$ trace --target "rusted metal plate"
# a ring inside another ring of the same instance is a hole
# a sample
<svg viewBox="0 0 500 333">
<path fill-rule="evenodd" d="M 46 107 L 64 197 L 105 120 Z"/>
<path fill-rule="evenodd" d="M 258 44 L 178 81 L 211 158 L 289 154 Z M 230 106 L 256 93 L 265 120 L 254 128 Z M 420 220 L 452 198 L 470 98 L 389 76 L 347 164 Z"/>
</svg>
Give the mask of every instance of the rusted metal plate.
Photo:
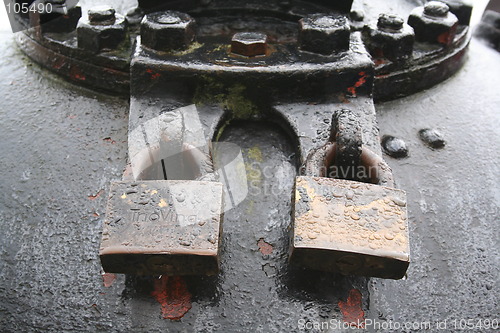
<svg viewBox="0 0 500 333">
<path fill-rule="evenodd" d="M 219 263 L 219 240 L 222 228 L 223 198 L 222 183 L 193 181 L 144 181 L 142 182 L 114 182 L 111 186 L 103 232 L 100 254 L 102 265 L 106 272 L 119 273 L 178 275 L 212 275 L 218 273 Z"/>
<path fill-rule="evenodd" d="M 409 264 L 409 239 L 407 218 L 406 195 L 404 191 L 376 185 L 336 179 L 305 177 L 297 177 L 296 182 L 294 209 L 294 225 L 291 252 L 291 261 L 312 269 L 338 272 L 348 275 L 361 275 L 397 279 L 404 277 Z"/>
</svg>

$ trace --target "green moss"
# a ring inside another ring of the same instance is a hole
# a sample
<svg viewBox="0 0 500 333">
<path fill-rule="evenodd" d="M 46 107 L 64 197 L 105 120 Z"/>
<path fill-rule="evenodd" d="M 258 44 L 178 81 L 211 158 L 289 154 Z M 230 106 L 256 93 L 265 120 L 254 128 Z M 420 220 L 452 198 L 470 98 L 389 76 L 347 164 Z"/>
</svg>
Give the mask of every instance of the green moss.
<svg viewBox="0 0 500 333">
<path fill-rule="evenodd" d="M 258 106 L 246 96 L 246 87 L 241 84 L 233 84 L 229 86 L 224 84 L 215 78 L 205 76 L 202 79 L 195 92 L 193 99 L 193 103 L 199 106 L 206 105 L 218 105 L 228 112 L 228 119 L 218 131 L 216 137 L 216 141 L 218 141 L 222 135 L 225 128 L 234 120 L 247 120 L 252 119 L 259 115 L 260 113 Z"/>
<path fill-rule="evenodd" d="M 172 52 L 172 55 L 177 56 L 183 56 L 192 53 L 196 50 L 202 47 L 204 45 L 197 42 L 194 42 L 185 50 L 180 51 Z"/>
</svg>

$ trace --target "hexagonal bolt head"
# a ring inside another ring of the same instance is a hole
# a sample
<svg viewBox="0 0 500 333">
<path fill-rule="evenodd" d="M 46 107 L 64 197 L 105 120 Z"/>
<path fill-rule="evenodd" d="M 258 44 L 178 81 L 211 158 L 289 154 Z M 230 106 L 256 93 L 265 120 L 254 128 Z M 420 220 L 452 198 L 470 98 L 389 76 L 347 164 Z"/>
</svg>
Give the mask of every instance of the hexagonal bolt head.
<svg viewBox="0 0 500 333">
<path fill-rule="evenodd" d="M 141 44 L 156 51 L 177 51 L 186 49 L 194 41 L 196 36 L 195 27 L 195 20 L 187 14 L 173 11 L 167 11 L 163 12 L 157 12 L 146 15 L 141 24 Z"/>
<path fill-rule="evenodd" d="M 231 52 L 239 55 L 248 57 L 265 56 L 267 51 L 267 35 L 262 33 L 252 32 L 244 32 L 240 33 L 236 33 L 232 38 L 231 45 Z"/>
<path fill-rule="evenodd" d="M 437 1 L 431 1 L 424 6 L 416 8 L 412 11 L 408 20 L 408 24 L 413 27 L 417 41 L 423 42 L 436 43 L 446 45 L 450 45 L 454 39 L 458 25 L 458 20 L 456 16 L 449 11 L 449 7 L 444 3 Z"/>
<path fill-rule="evenodd" d="M 470 23 L 473 7 L 472 0 L 439 0 L 441 1 L 449 6 L 450 11 L 458 18 L 460 24 L 465 25 L 469 25 Z"/>
<path fill-rule="evenodd" d="M 111 25 L 115 23 L 116 19 L 116 10 L 111 7 L 106 5 L 97 6 L 92 8 L 88 11 L 88 17 L 91 24 L 98 25 Z"/>
<path fill-rule="evenodd" d="M 345 16 L 324 15 L 320 14 L 316 14 L 307 16 L 299 21 L 299 44 L 301 49 L 305 51 L 327 55 L 337 52 L 345 51 L 349 49 L 350 39 L 350 27 L 348 21 Z"/>
<path fill-rule="evenodd" d="M 375 58 L 386 58 L 392 61 L 395 61 L 408 58 L 412 55 L 415 38 L 414 29 L 405 23 L 403 19 L 395 15 L 381 14 L 379 17 L 377 24 L 373 24 L 365 27 L 363 34 L 367 47 L 371 54 Z"/>
<path fill-rule="evenodd" d="M 127 26 L 124 16 L 115 13 L 114 9 L 107 6 L 99 6 L 91 9 L 88 11 L 89 20 L 80 19 L 77 29 L 78 44 L 79 48 L 85 49 L 94 53 L 98 53 L 104 50 L 112 50 L 117 48 L 125 39 L 127 35 Z"/>
</svg>

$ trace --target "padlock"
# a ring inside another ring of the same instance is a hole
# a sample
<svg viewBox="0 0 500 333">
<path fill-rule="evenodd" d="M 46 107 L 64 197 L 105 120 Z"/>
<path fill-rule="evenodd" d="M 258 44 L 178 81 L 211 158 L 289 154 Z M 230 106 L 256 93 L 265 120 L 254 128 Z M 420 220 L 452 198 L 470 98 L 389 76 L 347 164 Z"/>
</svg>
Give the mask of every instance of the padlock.
<svg viewBox="0 0 500 333">
<path fill-rule="evenodd" d="M 112 183 L 103 230 L 100 254 L 101 264 L 105 272 L 148 275 L 216 275 L 219 270 L 220 237 L 222 233 L 222 223 L 224 208 L 224 191 L 223 184 L 219 182 L 212 161 L 208 147 L 202 145 L 203 141 L 201 126 L 192 114 L 196 112 L 195 107 L 189 106 L 172 113 L 163 114 L 140 124 L 130 132 L 129 154 L 131 162 L 130 170 L 124 181 Z M 166 180 L 155 180 L 163 175 Z"/>
<path fill-rule="evenodd" d="M 100 255 L 102 266 L 105 272 L 150 275 L 213 275 L 219 272 L 219 245 L 222 225 L 223 207 L 223 185 L 217 182 L 176 180 L 156 180 L 158 181 L 112 182 L 108 203 L 106 217 L 104 224 Z"/>
<path fill-rule="evenodd" d="M 335 113 L 333 124 L 332 141 L 309 156 L 305 169 L 305 175 L 296 178 L 290 256 L 291 262 L 311 269 L 341 273 L 345 275 L 358 275 L 394 279 L 399 279 L 405 276 L 409 263 L 409 239 L 406 200 L 406 192 L 393 188 L 392 172 L 382 158 L 361 145 L 361 135 L 353 133 L 352 113 L 345 117 L 345 111 Z M 327 178 L 336 161 L 341 161 L 341 165 L 356 169 L 360 175 L 352 180 Z"/>
</svg>

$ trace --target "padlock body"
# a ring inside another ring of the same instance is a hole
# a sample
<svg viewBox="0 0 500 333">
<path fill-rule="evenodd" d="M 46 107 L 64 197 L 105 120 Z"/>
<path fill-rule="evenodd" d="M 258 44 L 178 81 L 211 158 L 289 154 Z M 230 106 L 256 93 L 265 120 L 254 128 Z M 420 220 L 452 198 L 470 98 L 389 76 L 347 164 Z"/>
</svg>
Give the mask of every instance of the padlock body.
<svg viewBox="0 0 500 333">
<path fill-rule="evenodd" d="M 409 239 L 406 200 L 406 195 L 404 191 L 372 184 L 343 180 L 315 177 L 296 177 L 292 233 L 291 240 L 290 259 L 293 263 L 312 269 L 335 272 L 347 275 L 359 275 L 395 279 L 403 278 L 409 265 Z"/>
<path fill-rule="evenodd" d="M 100 253 L 100 258 L 104 271 L 112 273 L 140 274 L 145 275 L 213 275 L 219 272 L 219 245 L 222 228 L 223 210 L 223 184 L 215 182 L 187 181 L 141 181 L 139 182 L 116 182 L 111 185 L 103 231 Z"/>
</svg>

